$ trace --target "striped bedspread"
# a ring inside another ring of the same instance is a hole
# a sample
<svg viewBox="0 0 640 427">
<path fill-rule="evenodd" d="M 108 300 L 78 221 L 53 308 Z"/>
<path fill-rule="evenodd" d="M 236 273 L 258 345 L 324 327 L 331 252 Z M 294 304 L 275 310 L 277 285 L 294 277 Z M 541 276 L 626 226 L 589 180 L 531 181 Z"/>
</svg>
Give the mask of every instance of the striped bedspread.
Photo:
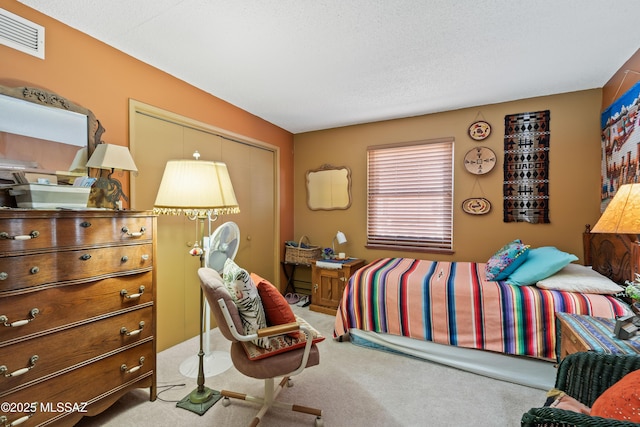
<svg viewBox="0 0 640 427">
<path fill-rule="evenodd" d="M 468 262 L 439 262 L 402 258 L 384 258 L 375 261 L 357 271 L 345 289 L 335 320 L 334 339 L 343 336 L 352 328 L 415 338 L 445 344 L 545 359 L 555 359 L 555 342 L 556 334 L 555 311 L 610 318 L 627 313 L 626 305 L 611 296 L 546 290 L 531 286 L 516 286 L 485 280 L 485 264 Z"/>
</svg>

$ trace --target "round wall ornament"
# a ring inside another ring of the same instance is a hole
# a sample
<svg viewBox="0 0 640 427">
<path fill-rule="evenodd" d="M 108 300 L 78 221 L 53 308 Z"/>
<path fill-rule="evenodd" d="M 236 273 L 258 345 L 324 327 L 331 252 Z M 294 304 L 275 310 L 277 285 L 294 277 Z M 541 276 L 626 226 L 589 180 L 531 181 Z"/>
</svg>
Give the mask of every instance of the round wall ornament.
<svg viewBox="0 0 640 427">
<path fill-rule="evenodd" d="M 465 154 L 464 161 L 464 165 L 467 171 L 473 174 L 478 175 L 486 174 L 492 170 L 496 164 L 497 161 L 495 153 L 489 147 L 477 147 L 470 150 Z"/>
<path fill-rule="evenodd" d="M 468 132 L 470 137 L 476 141 L 480 141 L 486 139 L 490 135 L 491 131 L 491 127 L 489 123 L 483 120 L 478 120 L 470 125 Z"/>
<path fill-rule="evenodd" d="M 483 198 L 470 198 L 462 201 L 462 208 L 464 212 L 469 214 L 476 215 L 481 215 L 489 213 L 491 209 L 491 203 L 487 199 Z"/>
</svg>

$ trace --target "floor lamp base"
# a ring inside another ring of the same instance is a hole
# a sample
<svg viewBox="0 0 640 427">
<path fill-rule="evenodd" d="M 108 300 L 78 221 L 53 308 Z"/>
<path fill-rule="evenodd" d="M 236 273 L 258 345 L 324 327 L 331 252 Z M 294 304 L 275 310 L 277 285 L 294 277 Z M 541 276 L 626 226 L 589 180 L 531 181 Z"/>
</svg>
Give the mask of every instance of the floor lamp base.
<svg viewBox="0 0 640 427">
<path fill-rule="evenodd" d="M 197 388 L 178 402 L 176 406 L 198 414 L 198 415 L 202 415 L 209 409 L 219 400 L 223 397 L 220 393 L 205 386 L 203 391 L 199 392 Z"/>
<path fill-rule="evenodd" d="M 209 353 L 205 354 L 203 362 L 204 373 L 205 377 L 211 377 L 222 373 L 231 368 L 232 362 L 228 352 L 220 351 L 214 351 Z M 188 378 L 197 378 L 199 366 L 199 359 L 198 355 L 193 355 L 183 361 L 180 365 L 179 370 L 182 375 Z"/>
</svg>

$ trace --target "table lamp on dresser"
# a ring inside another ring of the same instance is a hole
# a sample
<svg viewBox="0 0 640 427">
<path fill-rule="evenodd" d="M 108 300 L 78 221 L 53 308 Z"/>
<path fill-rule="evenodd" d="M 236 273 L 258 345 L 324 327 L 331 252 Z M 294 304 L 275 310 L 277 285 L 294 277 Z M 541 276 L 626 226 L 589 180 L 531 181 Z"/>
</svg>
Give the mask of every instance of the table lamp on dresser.
<svg viewBox="0 0 640 427">
<path fill-rule="evenodd" d="M 121 198 L 128 202 L 128 198 L 124 192 L 120 181 L 112 177 L 115 170 L 137 172 L 137 168 L 131 155 L 128 147 L 111 144 L 103 143 L 97 145 L 93 153 L 86 163 L 86 167 L 97 169 L 100 171 L 90 193 L 89 205 L 93 207 L 100 207 L 114 209 L 122 209 L 122 205 Z M 108 174 L 106 178 L 102 176 L 102 170 L 109 170 Z"/>
</svg>

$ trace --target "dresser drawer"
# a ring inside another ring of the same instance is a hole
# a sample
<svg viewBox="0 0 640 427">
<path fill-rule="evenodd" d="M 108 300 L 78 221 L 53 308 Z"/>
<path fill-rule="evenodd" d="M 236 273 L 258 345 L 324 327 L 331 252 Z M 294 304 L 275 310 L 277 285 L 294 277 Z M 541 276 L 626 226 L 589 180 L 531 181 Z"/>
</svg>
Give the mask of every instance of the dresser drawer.
<svg viewBox="0 0 640 427">
<path fill-rule="evenodd" d="M 33 385 L 2 397 L 2 401 L 17 404 L 36 402 L 37 412 L 20 426 L 28 427 L 38 425 L 48 420 L 68 416 L 68 412 L 54 410 L 58 403 L 65 403 L 76 404 L 84 409 L 84 403 L 88 403 L 86 415 L 93 415 L 96 411 L 92 409 L 91 403 L 97 402 L 99 398 L 108 397 L 110 392 L 117 393 L 127 388 L 138 387 L 152 387 L 155 373 L 155 356 L 152 342 L 148 342 L 74 370 L 52 378 L 51 380 Z M 0 416 L 7 416 L 7 424 L 26 415 L 23 413 L 6 413 L 0 412 Z M 73 425 L 79 414 L 75 413 L 69 416 L 70 420 L 66 425 Z"/>
<path fill-rule="evenodd" d="M 152 256 L 152 243 L 136 245 L 109 247 L 26 255 L 19 258 L 20 263 L 13 257 L 0 258 L 0 292 L 26 288 L 40 285 L 58 283 L 72 280 L 77 281 L 103 276 L 121 274 L 132 270 L 151 269 L 153 261 Z"/>
<path fill-rule="evenodd" d="M 6 325 L 32 319 L 28 323 L 13 327 L 5 326 L 0 322 L 0 348 L 8 344 L 73 324 L 90 321 L 116 311 L 131 310 L 139 306 L 153 305 L 153 271 L 105 279 L 91 282 L 54 287 L 35 292 L 31 292 L 0 298 L 0 317 L 6 317 Z M 38 311 L 34 318 L 30 315 L 33 310 Z"/>
<path fill-rule="evenodd" d="M 112 243 L 119 244 L 130 242 L 151 241 L 152 237 L 153 217 L 88 217 L 78 216 L 74 218 L 26 218 L 0 219 L 0 255 L 18 252 L 41 250 L 51 248 L 58 250 L 73 247 Z"/>
<path fill-rule="evenodd" d="M 118 315 L 95 322 L 49 334 L 39 338 L 21 342 L 9 347 L 0 348 L 0 398 L 18 387 L 43 377 L 83 363 L 124 347 L 135 345 L 140 342 L 153 338 L 154 326 L 152 320 L 152 306 L 138 310 Z M 8 377 L 4 376 L 16 372 L 21 374 Z M 73 352 L 69 352 L 69 348 L 73 348 Z"/>
</svg>

